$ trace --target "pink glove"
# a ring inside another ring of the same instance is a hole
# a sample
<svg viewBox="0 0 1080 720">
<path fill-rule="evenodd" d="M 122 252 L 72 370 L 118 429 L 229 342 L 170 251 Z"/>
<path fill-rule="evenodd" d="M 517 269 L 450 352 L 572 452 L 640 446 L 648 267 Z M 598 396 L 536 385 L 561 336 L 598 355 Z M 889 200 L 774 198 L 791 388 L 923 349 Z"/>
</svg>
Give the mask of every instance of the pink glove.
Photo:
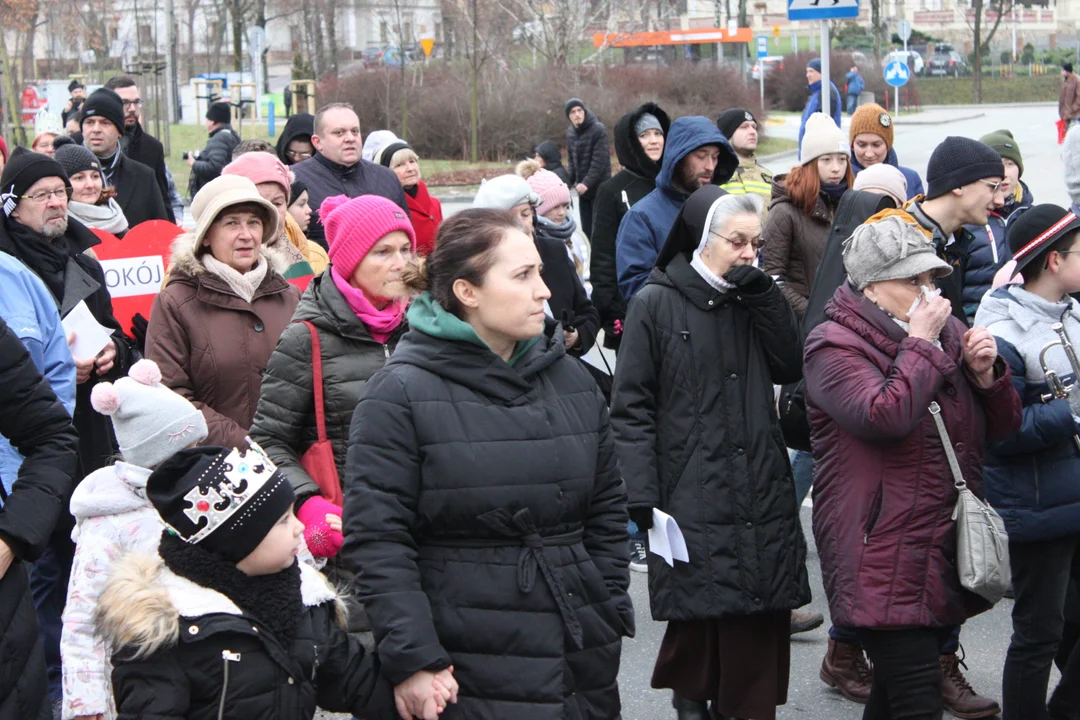
<svg viewBox="0 0 1080 720">
<path fill-rule="evenodd" d="M 313 496 L 302 504 L 297 513 L 297 517 L 304 525 L 304 539 L 313 557 L 326 558 L 335 556 L 343 545 L 343 537 L 342 533 L 332 530 L 325 519 L 328 514 L 342 516 L 342 509 L 319 496 Z"/>
</svg>

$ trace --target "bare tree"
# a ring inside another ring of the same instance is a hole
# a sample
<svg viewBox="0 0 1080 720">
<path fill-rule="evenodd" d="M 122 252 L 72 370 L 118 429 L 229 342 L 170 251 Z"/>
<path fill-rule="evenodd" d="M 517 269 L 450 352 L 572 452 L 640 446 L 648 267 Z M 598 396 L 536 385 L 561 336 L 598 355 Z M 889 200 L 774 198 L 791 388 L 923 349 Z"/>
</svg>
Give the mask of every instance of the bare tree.
<svg viewBox="0 0 1080 720">
<path fill-rule="evenodd" d="M 568 65 L 571 54 L 577 47 L 589 27 L 606 24 L 612 16 L 612 0 L 500 0 L 501 7 L 517 22 L 519 33 L 524 42 L 545 58 L 550 64 L 560 67 Z"/>
<path fill-rule="evenodd" d="M 973 99 L 975 103 L 982 103 L 982 64 L 985 54 L 989 52 L 989 46 L 1002 21 L 1012 10 L 1014 6 L 1014 0 L 971 0 L 971 8 L 972 16 L 965 18 L 973 34 L 974 55 L 973 62 Z"/>
</svg>

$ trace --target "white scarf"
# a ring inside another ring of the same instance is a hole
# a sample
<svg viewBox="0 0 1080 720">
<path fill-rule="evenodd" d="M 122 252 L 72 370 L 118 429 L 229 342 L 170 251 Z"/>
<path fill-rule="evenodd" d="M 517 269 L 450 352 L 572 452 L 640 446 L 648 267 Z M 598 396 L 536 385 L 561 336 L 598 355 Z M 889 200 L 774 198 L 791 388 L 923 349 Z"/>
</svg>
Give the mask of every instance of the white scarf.
<svg viewBox="0 0 1080 720">
<path fill-rule="evenodd" d="M 93 205 L 72 200 L 68 202 L 68 214 L 89 228 L 94 229 L 99 229 L 114 235 L 119 235 L 127 231 L 129 227 L 128 222 L 122 210 L 114 198 L 110 198 L 105 205 Z"/>
<path fill-rule="evenodd" d="M 238 296 L 250 304 L 255 293 L 263 281 L 268 271 L 268 263 L 264 260 L 258 263 L 248 273 L 241 273 L 226 264 L 219 261 L 207 252 L 200 260 L 207 271 L 223 279 Z"/>
</svg>

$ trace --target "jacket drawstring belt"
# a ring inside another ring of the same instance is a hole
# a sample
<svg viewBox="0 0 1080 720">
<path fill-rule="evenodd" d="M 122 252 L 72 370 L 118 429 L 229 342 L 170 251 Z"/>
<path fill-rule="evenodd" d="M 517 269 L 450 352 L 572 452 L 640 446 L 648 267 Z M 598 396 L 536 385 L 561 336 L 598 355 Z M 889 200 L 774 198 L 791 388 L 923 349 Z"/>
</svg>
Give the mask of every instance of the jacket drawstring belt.
<svg viewBox="0 0 1080 720">
<path fill-rule="evenodd" d="M 583 630 L 575 610 L 570 604 L 569 595 L 560 576 L 549 563 L 544 551 L 544 547 L 576 544 L 582 541 L 582 530 L 547 537 L 541 536 L 537 530 L 529 509 L 523 508 L 512 514 L 505 507 L 480 515 L 477 519 L 502 536 L 520 539 L 521 547 L 518 563 L 518 586 L 523 593 L 530 593 L 535 583 L 537 567 L 554 597 L 565 626 L 578 650 L 583 648 Z"/>
</svg>

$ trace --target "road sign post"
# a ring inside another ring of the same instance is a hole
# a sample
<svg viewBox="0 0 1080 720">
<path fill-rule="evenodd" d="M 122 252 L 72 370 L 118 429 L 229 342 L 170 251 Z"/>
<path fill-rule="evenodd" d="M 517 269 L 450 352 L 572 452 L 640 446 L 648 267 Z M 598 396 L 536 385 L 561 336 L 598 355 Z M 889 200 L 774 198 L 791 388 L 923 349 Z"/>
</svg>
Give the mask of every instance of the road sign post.
<svg viewBox="0 0 1080 720">
<path fill-rule="evenodd" d="M 899 88 L 907 83 L 910 79 L 911 71 L 904 61 L 894 60 L 886 65 L 884 69 L 884 79 L 889 85 L 894 87 L 895 97 L 895 105 L 894 114 L 898 116 L 900 111 L 899 100 Z"/>
<path fill-rule="evenodd" d="M 768 54 L 768 37 L 763 35 L 757 37 L 757 52 L 759 75 L 760 105 L 764 110 L 764 83 L 766 64 L 764 61 Z"/>
<path fill-rule="evenodd" d="M 830 45 L 828 21 L 835 19 L 848 19 L 857 18 L 859 13 L 859 0 L 823 0 L 832 3 L 824 7 L 821 0 L 788 0 L 788 19 L 792 21 L 820 21 L 821 49 L 820 59 L 822 70 L 821 104 L 822 112 L 831 117 L 831 106 Z"/>
</svg>

